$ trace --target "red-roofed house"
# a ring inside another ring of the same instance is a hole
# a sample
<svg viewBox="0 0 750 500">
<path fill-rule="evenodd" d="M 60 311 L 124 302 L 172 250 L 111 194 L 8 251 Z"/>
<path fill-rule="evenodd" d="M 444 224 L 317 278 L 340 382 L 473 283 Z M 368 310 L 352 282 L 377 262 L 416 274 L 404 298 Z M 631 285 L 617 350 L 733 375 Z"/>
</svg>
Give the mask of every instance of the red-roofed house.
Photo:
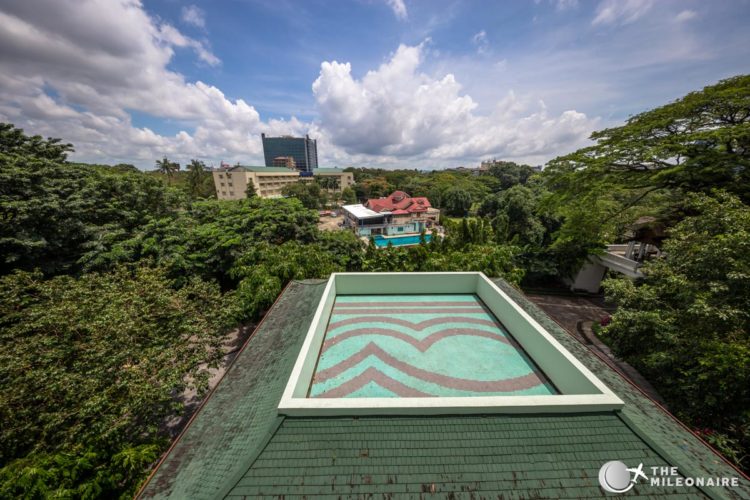
<svg viewBox="0 0 750 500">
<path fill-rule="evenodd" d="M 429 230 L 438 223 L 440 210 L 431 207 L 429 200 L 425 197 L 411 197 L 403 191 L 396 191 L 387 197 L 367 200 L 366 204 L 348 205 L 343 207 L 348 225 L 353 228 L 361 236 L 384 235 L 417 234 L 424 230 Z"/>
<path fill-rule="evenodd" d="M 417 214 L 426 213 L 431 207 L 429 200 L 425 197 L 411 197 L 403 191 L 395 191 L 386 198 L 370 199 L 366 201 L 365 206 L 377 212 L 388 211 L 393 213 L 397 210 L 404 211 L 411 214 Z"/>
</svg>

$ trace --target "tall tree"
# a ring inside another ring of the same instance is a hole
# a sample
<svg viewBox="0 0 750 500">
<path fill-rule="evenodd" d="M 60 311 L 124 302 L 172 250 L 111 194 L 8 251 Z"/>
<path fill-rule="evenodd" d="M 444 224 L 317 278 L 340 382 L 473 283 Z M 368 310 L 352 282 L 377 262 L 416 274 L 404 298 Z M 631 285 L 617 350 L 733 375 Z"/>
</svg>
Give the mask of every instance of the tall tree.
<svg viewBox="0 0 750 500">
<path fill-rule="evenodd" d="M 194 159 L 188 164 L 187 171 L 187 188 L 188 194 L 192 197 L 199 197 L 205 193 L 204 185 L 206 184 L 210 176 L 204 163 L 201 161 Z"/>
<path fill-rule="evenodd" d="M 179 169 L 179 164 L 171 161 L 165 156 L 162 160 L 156 160 L 157 171 L 165 175 L 170 181 L 174 175 Z"/>
<path fill-rule="evenodd" d="M 527 180 L 536 172 L 528 165 L 520 165 L 513 162 L 501 161 L 495 161 L 490 165 L 489 174 L 499 180 L 501 189 L 508 189 L 515 185 L 522 184 L 526 184 Z"/>
<path fill-rule="evenodd" d="M 62 143 L 61 139 L 53 138 L 43 139 L 40 135 L 30 136 L 26 135 L 23 130 L 8 123 L 0 123 L 0 153 L 7 155 L 19 155 L 24 157 L 57 162 L 64 162 L 67 158 L 67 153 L 74 151 L 72 144 L 66 143 Z"/>
<path fill-rule="evenodd" d="M 467 215 L 472 205 L 472 199 L 470 194 L 465 190 L 458 187 L 454 187 L 446 191 L 442 205 L 445 209 L 448 215 L 458 216 L 462 217 Z"/>
<path fill-rule="evenodd" d="M 49 160 L 44 152 L 40 155 L 22 148 L 12 154 L 0 153 L 0 275 L 17 268 L 30 270 L 37 267 L 47 274 L 79 271 L 88 253 L 101 251 L 118 241 L 129 237 L 130 233 L 148 222 L 149 217 L 158 217 L 172 212 L 182 205 L 181 193 L 138 171 L 121 173 L 114 168 L 72 164 Z"/>
<path fill-rule="evenodd" d="M 617 238 L 625 225 L 644 215 L 658 215 L 661 219 L 680 219 L 679 202 L 687 193 L 707 193 L 718 187 L 736 194 L 746 203 L 750 202 L 750 74 L 721 81 L 698 92 L 693 92 L 674 102 L 634 116 L 623 126 L 602 130 L 591 135 L 597 144 L 555 159 L 548 164 L 542 175 L 550 193 L 544 203 L 547 210 L 555 212 L 563 221 L 554 244 L 557 249 L 569 255 L 568 262 L 580 261 L 586 254 Z"/>
<path fill-rule="evenodd" d="M 357 203 L 357 200 L 355 191 L 350 187 L 347 187 L 342 190 L 341 196 L 345 203 L 349 204 L 353 204 Z"/>
<path fill-rule="evenodd" d="M 257 196 L 257 191 L 254 182 L 250 181 L 247 185 L 246 187 L 245 194 L 246 198 L 252 198 L 256 196 Z"/>
<path fill-rule="evenodd" d="M 320 208 L 325 202 L 324 194 L 321 190 L 317 182 L 313 181 L 314 182 L 299 182 L 287 185 L 282 188 L 282 195 L 299 199 L 306 208 L 315 209 Z"/>
<path fill-rule="evenodd" d="M 604 188 L 625 190 L 629 196 L 624 199 L 624 205 L 637 203 L 652 192 L 665 189 L 679 189 L 685 192 L 707 192 L 718 187 L 736 193 L 746 202 L 750 201 L 750 74 L 724 80 L 697 92 L 693 92 L 674 102 L 634 116 L 627 121 L 626 125 L 595 132 L 591 137 L 597 144 L 553 160 L 545 170 L 545 174 L 563 202 L 590 193 L 599 191 L 604 195 Z"/>
</svg>

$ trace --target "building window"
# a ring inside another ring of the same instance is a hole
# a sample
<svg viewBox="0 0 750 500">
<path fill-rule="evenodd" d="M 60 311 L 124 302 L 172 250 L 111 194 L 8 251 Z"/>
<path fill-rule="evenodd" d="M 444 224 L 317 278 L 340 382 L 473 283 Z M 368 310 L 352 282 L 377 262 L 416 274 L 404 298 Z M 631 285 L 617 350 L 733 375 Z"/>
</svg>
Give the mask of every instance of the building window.
<svg viewBox="0 0 750 500">
<path fill-rule="evenodd" d="M 231 183 L 230 181 L 228 184 L 229 187 L 232 187 L 233 185 L 232 181 Z"/>
<path fill-rule="evenodd" d="M 230 196 L 234 196 L 234 192 L 232 191 L 230 191 L 229 194 Z"/>
<path fill-rule="evenodd" d="M 223 174 L 219 174 L 218 176 L 221 180 L 223 178 Z"/>
<path fill-rule="evenodd" d="M 221 186 L 224 187 L 225 185 L 225 183 L 223 182 L 221 182 Z"/>
</svg>

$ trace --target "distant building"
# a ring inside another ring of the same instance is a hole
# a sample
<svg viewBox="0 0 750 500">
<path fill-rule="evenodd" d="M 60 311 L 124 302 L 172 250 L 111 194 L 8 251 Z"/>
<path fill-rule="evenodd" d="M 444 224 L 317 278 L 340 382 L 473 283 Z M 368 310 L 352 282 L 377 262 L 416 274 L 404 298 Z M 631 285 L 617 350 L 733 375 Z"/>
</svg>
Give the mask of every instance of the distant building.
<svg viewBox="0 0 750 500">
<path fill-rule="evenodd" d="M 334 177 L 340 182 L 337 189 L 341 190 L 354 184 L 353 174 L 336 168 L 317 168 L 308 173 L 284 167 L 240 166 L 224 167 L 213 171 L 213 178 L 218 199 L 228 199 L 233 200 L 246 198 L 247 186 L 252 183 L 258 196 L 266 198 L 277 198 L 282 196 L 282 190 L 284 186 L 298 182 L 311 182 L 316 177 Z"/>
<path fill-rule="evenodd" d="M 389 197 L 368 200 L 365 204 L 346 205 L 342 207 L 345 215 L 345 224 L 359 236 L 370 236 L 382 234 L 387 236 L 405 234 L 414 234 L 430 229 L 439 222 L 439 210 L 431 207 L 429 200 L 424 197 L 412 197 L 401 191 L 395 191 Z"/>
<path fill-rule="evenodd" d="M 306 136 L 304 138 L 288 136 L 276 137 L 269 137 L 261 133 L 263 145 L 265 162 L 266 167 L 278 166 L 274 163 L 276 158 L 285 157 L 289 157 L 293 158 L 296 168 L 302 171 L 311 172 L 318 167 L 317 141 Z"/>
<path fill-rule="evenodd" d="M 296 169 L 296 163 L 293 157 L 289 156 L 281 156 L 273 159 L 273 167 L 284 167 L 292 169 Z"/>
</svg>

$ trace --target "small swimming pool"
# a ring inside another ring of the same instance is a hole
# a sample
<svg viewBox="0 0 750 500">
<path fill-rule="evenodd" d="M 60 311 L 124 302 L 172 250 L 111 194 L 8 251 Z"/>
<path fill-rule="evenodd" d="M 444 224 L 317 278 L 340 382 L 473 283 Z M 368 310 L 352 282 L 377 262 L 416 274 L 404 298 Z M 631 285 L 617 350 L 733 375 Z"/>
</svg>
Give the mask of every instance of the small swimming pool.
<svg viewBox="0 0 750 500">
<path fill-rule="evenodd" d="M 387 247 L 389 242 L 393 244 L 393 246 L 401 246 L 416 245 L 420 243 L 420 235 L 409 235 L 392 237 L 386 238 L 381 235 L 373 236 L 376 247 Z M 428 244 L 431 239 L 431 234 L 425 234 L 425 240 Z"/>
<path fill-rule="evenodd" d="M 475 294 L 425 294 L 421 295 L 342 295 L 336 297 L 308 397 L 319 398 L 449 397 L 518 395 L 550 395 L 558 393 L 546 377 Z"/>
<path fill-rule="evenodd" d="M 495 283 L 481 273 L 388 272 L 384 273 L 333 273 L 329 279 L 278 407 L 278 414 L 296 416 L 425 415 L 508 413 L 554 413 L 610 411 L 622 408 L 625 404 Z"/>
</svg>

